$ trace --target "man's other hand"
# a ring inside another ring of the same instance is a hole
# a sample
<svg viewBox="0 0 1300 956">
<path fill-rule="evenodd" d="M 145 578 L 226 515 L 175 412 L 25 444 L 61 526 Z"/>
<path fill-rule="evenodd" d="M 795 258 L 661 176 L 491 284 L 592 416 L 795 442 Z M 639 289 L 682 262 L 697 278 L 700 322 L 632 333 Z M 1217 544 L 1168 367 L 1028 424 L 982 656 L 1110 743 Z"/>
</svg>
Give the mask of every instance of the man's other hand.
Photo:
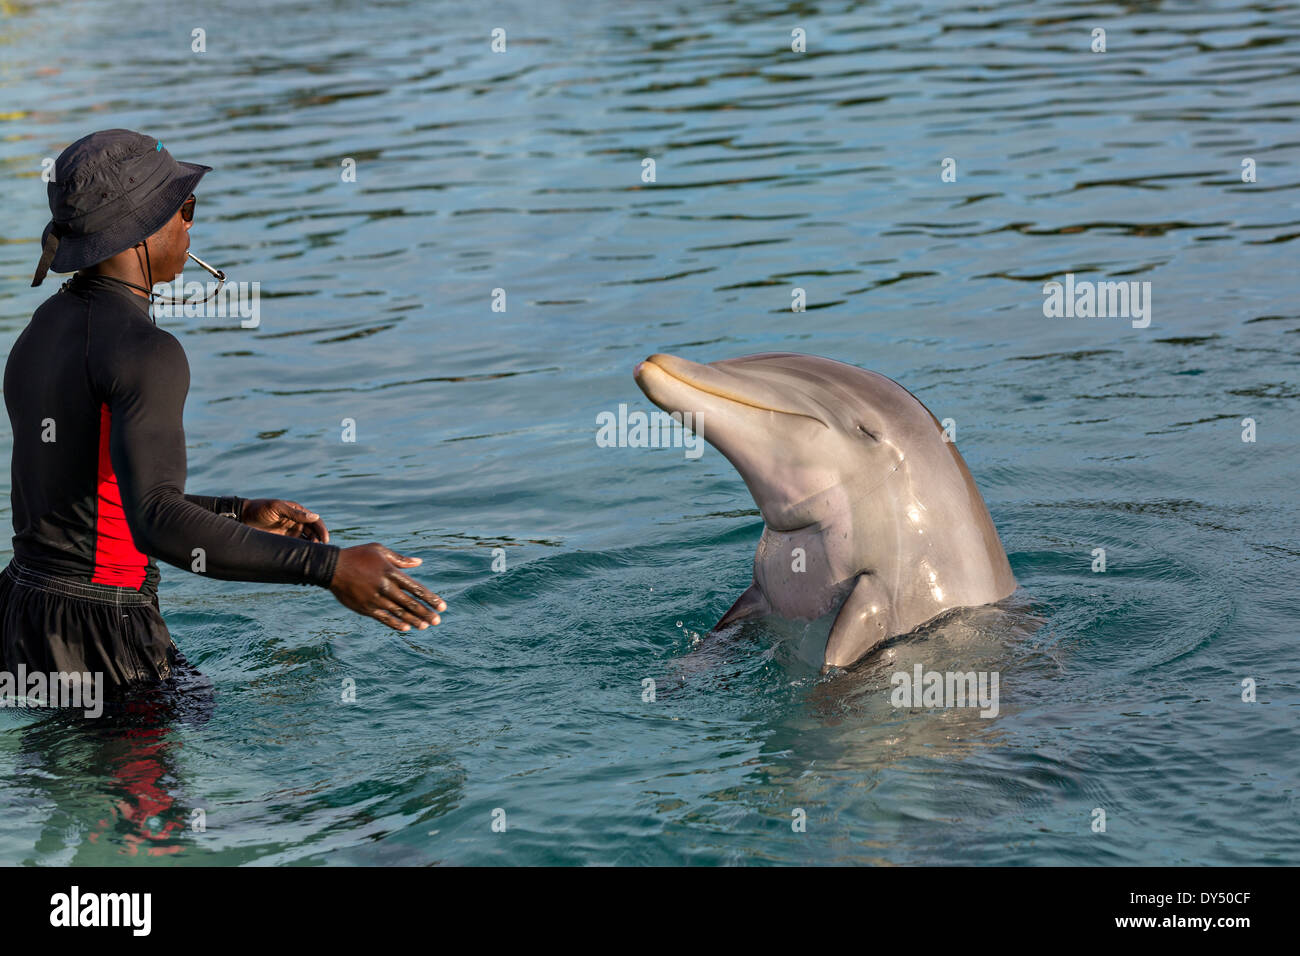
<svg viewBox="0 0 1300 956">
<path fill-rule="evenodd" d="M 329 541 L 328 530 L 318 514 L 307 509 L 296 502 L 282 499 L 259 499 L 246 500 L 240 519 L 244 524 L 261 531 L 325 543 Z"/>
</svg>

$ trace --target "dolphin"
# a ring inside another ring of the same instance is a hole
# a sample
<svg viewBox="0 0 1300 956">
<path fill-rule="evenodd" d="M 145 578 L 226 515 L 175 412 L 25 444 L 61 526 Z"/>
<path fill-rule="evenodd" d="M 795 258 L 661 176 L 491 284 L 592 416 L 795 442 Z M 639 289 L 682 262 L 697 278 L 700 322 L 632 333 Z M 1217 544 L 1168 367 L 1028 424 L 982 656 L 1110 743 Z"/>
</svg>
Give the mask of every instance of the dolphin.
<svg viewBox="0 0 1300 956">
<path fill-rule="evenodd" d="M 824 653 L 824 668 L 850 666 L 886 639 L 908 633 L 951 609 L 991 604 L 1009 596 L 1017 585 L 989 512 L 960 454 L 932 413 L 906 389 L 885 376 L 824 357 L 793 353 L 765 353 L 701 364 L 668 354 L 655 354 L 636 365 L 633 378 L 652 403 L 669 413 L 690 413 L 694 431 L 726 457 L 741 475 L 766 523 L 755 554 L 753 582 L 714 628 L 715 632 L 735 622 L 765 615 L 808 621 L 836 612 Z"/>
</svg>

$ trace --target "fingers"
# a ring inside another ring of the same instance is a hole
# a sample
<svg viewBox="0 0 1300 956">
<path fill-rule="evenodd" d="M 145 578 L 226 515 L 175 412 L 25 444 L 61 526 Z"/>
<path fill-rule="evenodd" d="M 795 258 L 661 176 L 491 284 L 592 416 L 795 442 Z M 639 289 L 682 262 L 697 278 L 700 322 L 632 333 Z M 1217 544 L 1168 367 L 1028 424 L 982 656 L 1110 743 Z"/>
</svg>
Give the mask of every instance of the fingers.
<svg viewBox="0 0 1300 956">
<path fill-rule="evenodd" d="M 404 556 L 385 546 L 379 545 L 380 552 L 391 562 L 402 567 L 412 567 L 417 566 L 422 563 L 422 559 L 414 556 Z"/>
<path fill-rule="evenodd" d="M 389 577 L 401 588 L 436 611 L 445 611 L 447 605 L 439 596 L 409 576 L 399 571 L 393 571 Z M 421 558 L 411 556 L 403 556 L 386 547 L 382 547 L 386 556 L 393 563 L 406 567 L 413 567 L 423 562 Z M 398 593 L 399 600 L 410 601 L 406 596 Z"/>
<path fill-rule="evenodd" d="M 446 610 L 446 604 L 436 595 L 422 588 L 415 582 L 398 572 L 394 572 L 384 583 L 381 589 L 381 597 L 398 605 L 417 620 L 430 624 L 437 624 L 440 620 L 437 611 Z M 423 605 L 411 592 L 411 585 L 428 595 L 429 600 Z"/>
<path fill-rule="evenodd" d="M 421 630 L 441 622 L 439 615 L 423 608 L 397 591 L 394 597 L 378 596 L 376 602 L 378 606 L 371 615 L 398 630 L 405 631 L 413 627 Z"/>
<path fill-rule="evenodd" d="M 329 543 L 328 529 L 318 514 L 293 501 L 283 501 L 279 510 L 281 517 L 281 524 L 288 524 L 287 530 L 304 539 L 317 541 L 321 543 Z"/>
<path fill-rule="evenodd" d="M 320 542 L 321 543 L 328 543 L 329 539 L 329 534 L 325 524 L 322 520 L 318 519 L 314 521 L 303 523 L 299 536 L 306 539 Z"/>
<path fill-rule="evenodd" d="M 369 616 L 395 630 L 402 632 L 410 630 L 411 625 L 403 621 L 395 614 L 381 608 L 376 608 L 369 612 Z"/>
<path fill-rule="evenodd" d="M 402 567 L 413 567 L 422 563 L 421 558 L 402 555 L 377 542 L 345 549 L 330 589 L 341 603 L 360 614 L 371 617 L 396 631 L 422 630 L 441 622 L 440 612 L 447 610 L 447 603 L 439 596 L 401 571 Z"/>
<path fill-rule="evenodd" d="M 446 603 L 436 594 L 406 574 L 399 572 L 393 572 L 391 578 L 403 589 L 432 608 L 436 611 L 445 611 L 447 607 Z"/>
</svg>

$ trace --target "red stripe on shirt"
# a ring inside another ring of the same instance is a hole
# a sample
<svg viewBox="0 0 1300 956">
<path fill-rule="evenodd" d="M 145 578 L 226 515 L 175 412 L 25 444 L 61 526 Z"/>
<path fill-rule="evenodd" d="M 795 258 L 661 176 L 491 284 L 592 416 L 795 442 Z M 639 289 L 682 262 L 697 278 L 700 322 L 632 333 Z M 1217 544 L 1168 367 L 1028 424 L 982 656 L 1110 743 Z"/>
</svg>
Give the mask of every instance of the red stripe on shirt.
<svg viewBox="0 0 1300 956">
<path fill-rule="evenodd" d="M 117 479 L 112 467 L 110 451 L 111 413 L 107 403 L 101 403 L 101 409 L 97 477 L 97 510 L 95 532 L 94 572 L 91 579 L 94 583 L 134 588 L 138 590 L 145 580 L 147 557 L 135 547 L 122 505 Z"/>
</svg>

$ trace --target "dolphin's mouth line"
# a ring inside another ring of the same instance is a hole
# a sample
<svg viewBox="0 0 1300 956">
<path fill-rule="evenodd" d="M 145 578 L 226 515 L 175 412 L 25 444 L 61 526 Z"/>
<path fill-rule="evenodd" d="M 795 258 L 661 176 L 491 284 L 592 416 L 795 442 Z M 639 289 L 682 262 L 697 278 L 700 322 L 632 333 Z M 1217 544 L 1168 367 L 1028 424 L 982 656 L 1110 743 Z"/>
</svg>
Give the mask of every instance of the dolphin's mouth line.
<svg viewBox="0 0 1300 956">
<path fill-rule="evenodd" d="M 804 417 L 816 422 L 829 430 L 830 426 L 823 420 L 815 416 L 804 413 L 775 408 L 737 398 L 733 395 L 707 388 L 677 376 L 667 369 L 657 363 L 649 362 L 669 377 L 695 390 L 724 399 L 731 402 L 760 410 L 764 410 L 780 414 Z"/>
</svg>

